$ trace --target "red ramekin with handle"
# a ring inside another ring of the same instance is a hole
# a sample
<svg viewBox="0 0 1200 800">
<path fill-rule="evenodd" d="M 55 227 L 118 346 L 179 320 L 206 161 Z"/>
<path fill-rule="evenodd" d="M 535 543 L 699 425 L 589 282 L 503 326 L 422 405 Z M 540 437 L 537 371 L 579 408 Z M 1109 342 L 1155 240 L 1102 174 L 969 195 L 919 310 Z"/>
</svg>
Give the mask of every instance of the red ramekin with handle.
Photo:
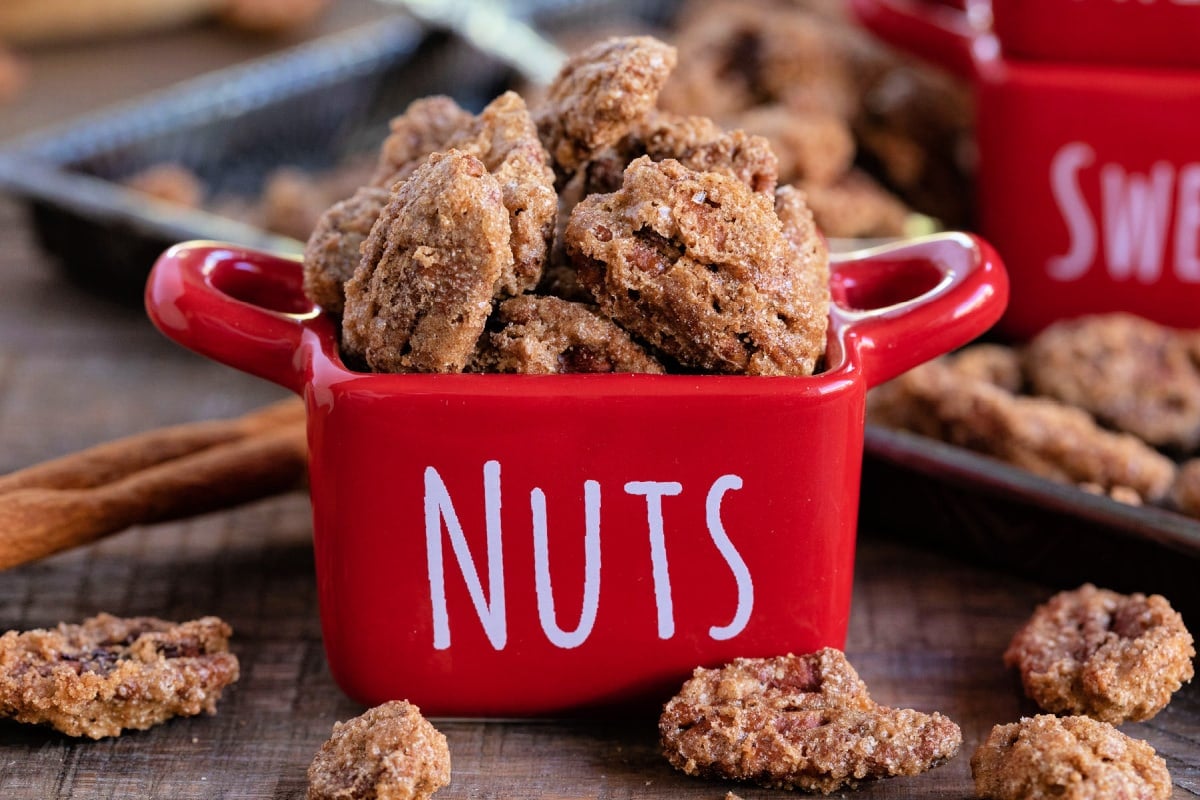
<svg viewBox="0 0 1200 800">
<path fill-rule="evenodd" d="M 861 21 L 883 39 L 974 81 L 977 94 L 979 232 L 999 250 L 1012 279 L 1012 296 L 1000 328 L 1013 339 L 1026 339 L 1056 320 L 1085 314 L 1127 311 L 1174 327 L 1200 327 L 1200 71 L 1104 66 L 1016 60 L 1002 55 L 995 37 L 970 25 L 965 14 L 922 0 L 850 0 Z"/>
<path fill-rule="evenodd" d="M 991 0 L 994 28 L 1006 54 L 1022 59 L 1148 66 L 1200 67 L 1200 4 L 1193 0 Z"/>
<path fill-rule="evenodd" d="M 843 645 L 848 621 L 867 389 L 983 333 L 1001 313 L 1008 290 L 1003 268 L 989 245 L 966 234 L 947 234 L 837 258 L 826 370 L 813 377 L 654 375 L 495 375 L 365 374 L 345 368 L 338 355 L 334 322 L 302 294 L 301 264 L 294 260 L 214 243 L 185 243 L 166 252 L 154 267 L 145 293 L 149 316 L 168 337 L 200 353 L 293 390 L 306 400 L 316 569 L 325 648 L 333 676 L 347 694 L 366 705 L 405 697 L 433 715 L 518 716 L 562 713 L 618 703 L 661 702 L 697 665 Z"/>
</svg>

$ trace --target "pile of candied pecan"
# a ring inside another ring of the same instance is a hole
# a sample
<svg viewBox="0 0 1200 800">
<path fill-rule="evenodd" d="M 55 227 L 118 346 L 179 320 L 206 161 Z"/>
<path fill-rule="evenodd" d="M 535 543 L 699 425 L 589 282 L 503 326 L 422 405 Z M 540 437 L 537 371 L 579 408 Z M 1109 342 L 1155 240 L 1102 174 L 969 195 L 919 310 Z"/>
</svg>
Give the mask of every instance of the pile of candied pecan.
<svg viewBox="0 0 1200 800">
<path fill-rule="evenodd" d="M 342 356 L 351 364 L 385 372 L 703 372 L 763 375 L 809 375 L 817 369 L 824 351 L 829 300 L 827 251 L 799 189 L 778 185 L 778 161 L 766 138 L 723 129 L 708 118 L 683 116 L 657 109 L 656 100 L 676 63 L 676 49 L 647 36 L 603 40 L 571 58 L 532 111 L 517 93 L 505 92 L 475 116 L 443 96 L 416 100 L 393 122 L 371 182 L 324 213 L 306 247 L 304 288 L 311 299 L 342 319 Z"/>
</svg>

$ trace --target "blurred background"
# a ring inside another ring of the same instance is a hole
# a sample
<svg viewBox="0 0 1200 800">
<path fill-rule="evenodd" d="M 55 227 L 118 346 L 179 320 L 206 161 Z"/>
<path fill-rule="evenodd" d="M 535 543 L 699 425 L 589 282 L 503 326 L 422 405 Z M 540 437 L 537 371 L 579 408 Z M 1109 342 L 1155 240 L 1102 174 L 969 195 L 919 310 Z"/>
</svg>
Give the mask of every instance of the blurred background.
<svg viewBox="0 0 1200 800">
<path fill-rule="evenodd" d="M 7 143 L 8 156 L 0 155 L 0 183 L 30 204 L 40 241 L 73 278 L 116 297 L 138 299 L 147 266 L 164 246 L 184 238 L 215 238 L 295 252 L 324 208 L 352 193 L 370 167 L 390 119 L 423 94 L 448 93 L 465 107 L 476 110 L 505 88 L 517 88 L 533 103 L 563 53 L 615 33 L 652 33 L 679 46 L 680 64 L 660 103 L 666 111 L 703 116 L 768 137 L 780 159 L 781 181 L 802 187 L 824 233 L 831 238 L 870 239 L 969 226 L 972 215 L 971 95 L 965 83 L 883 45 L 852 21 L 848 6 L 836 0 L 780 0 L 622 3 L 596 0 L 372 3 L 365 0 L 181 0 L 174 4 L 111 0 L 82 6 L 7 0 L 0 7 L 0 39 L 8 52 L 0 66 L 0 141 Z"/>
<path fill-rule="evenodd" d="M 146 274 L 163 249 L 186 239 L 216 239 L 297 255 L 320 213 L 364 182 L 393 117 L 422 95 L 446 94 L 473 111 L 511 87 L 535 103 L 562 56 L 610 33 L 651 33 L 678 46 L 679 66 L 659 101 L 665 112 L 705 117 L 770 138 L 784 182 L 799 185 L 831 245 L 840 250 L 944 229 L 981 232 L 997 246 L 1012 275 L 1013 301 L 1030 310 L 1018 329 L 990 333 L 985 351 L 941 365 L 955 372 L 949 393 L 921 398 L 914 433 L 871 418 L 866 431 L 855 608 L 847 648 L 880 698 L 947 710 L 975 742 L 996 722 L 1028 713 L 998 655 L 1036 601 L 1087 580 L 1125 591 L 1162 591 L 1186 614 L 1200 614 L 1194 574 L 1200 538 L 1200 126 L 1200 4 L 1063 0 L 221 0 L 0 0 L 0 474 L 159 426 L 234 416 L 285 396 L 283 389 L 178 348 L 152 327 L 141 305 Z M 179 618 L 220 612 L 242 636 L 243 686 L 217 718 L 91 747 L 2 724 L 0 797 L 301 797 L 306 764 L 333 722 L 356 711 L 325 670 L 315 605 L 309 499 L 298 491 L 227 513 L 146 527 L 6 572 L 0 583 L 0 614 L 9 628 L 45 626 L 104 610 Z M 685 783 L 662 765 L 654 735 L 572 725 L 493 727 L 455 723 L 458 796 L 717 796 L 710 785 Z M 1176 441 L 1131 441 L 1115 421 L 1034 392 L 1024 338 L 1059 316 L 1123 310 L 1167 317 L 1107 338 L 1086 334 L 1068 343 L 1062 371 L 1096 365 L 1103 400 L 1139 399 L 1139 419 L 1169 418 L 1186 434 Z M 1168 713 L 1137 730 L 1170 759 L 1179 799 L 1200 788 L 1200 704 L 1194 685 Z M 967 758 L 959 757 L 932 784 L 867 787 L 862 796 L 963 797 L 971 793 Z M 1154 496 L 1128 491 L 1113 453 L 1168 462 Z M 939 420 L 934 410 L 985 407 L 995 415 Z M 517 766 L 497 770 L 497 752 Z"/>
</svg>

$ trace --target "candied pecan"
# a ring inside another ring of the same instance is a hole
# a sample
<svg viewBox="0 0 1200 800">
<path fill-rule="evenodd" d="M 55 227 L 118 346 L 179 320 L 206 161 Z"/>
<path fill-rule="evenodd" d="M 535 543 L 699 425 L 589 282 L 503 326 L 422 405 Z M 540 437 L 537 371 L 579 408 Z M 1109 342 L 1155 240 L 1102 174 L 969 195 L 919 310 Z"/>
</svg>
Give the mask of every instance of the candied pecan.
<svg viewBox="0 0 1200 800">
<path fill-rule="evenodd" d="M 690 169 L 700 172 L 716 172 L 737 178 L 752 190 L 771 196 L 778 182 L 778 161 L 767 139 L 738 130 L 726 132 L 710 119 L 696 116 L 683 116 L 659 112 L 650 116 L 615 146 L 604 151 L 587 165 L 586 193 L 611 192 L 621 188 L 625 167 L 638 157 L 647 156 L 655 162 L 672 158 Z"/>
<path fill-rule="evenodd" d="M 680 20 L 680 30 L 675 39 L 680 63 L 685 66 L 671 75 L 662 89 L 659 101 L 661 107 L 678 113 L 722 116 L 748 108 L 760 101 L 757 73 L 757 57 L 761 34 L 761 15 L 742 2 L 689 3 L 688 10 L 695 12 Z"/>
<path fill-rule="evenodd" d="M 361 188 L 351 197 L 333 205 L 322 215 L 307 242 L 304 253 L 304 291 L 307 297 L 331 313 L 341 315 L 345 300 L 344 285 L 353 275 L 361 259 L 361 247 L 389 199 L 389 192 L 380 188 L 367 186 Z"/>
<path fill-rule="evenodd" d="M 833 183 L 850 169 L 855 155 L 854 138 L 848 125 L 840 117 L 829 113 L 800 111 L 782 104 L 754 107 L 725 120 L 728 127 L 738 128 L 766 138 L 778 160 L 778 180 L 783 183 L 806 182 L 817 185 L 827 185 Z"/>
<path fill-rule="evenodd" d="M 666 705 L 658 724 L 665 756 L 677 768 L 688 774 L 752 781 L 765 786 L 829 793 L 863 780 L 917 774 L 934 767 L 953 756 L 961 744 L 961 732 L 953 722 L 940 715 L 888 708 L 872 701 L 866 687 L 840 651 L 828 648 L 810 655 L 736 660 L 720 669 L 698 669 Z"/>
<path fill-rule="evenodd" d="M 828 285 L 805 277 L 806 271 L 826 268 L 823 258 L 805 259 L 785 236 L 772 200 L 728 175 L 690 170 L 671 158 L 658 163 L 642 156 L 627 168 L 621 191 L 587 197 L 574 208 L 566 233 L 566 247 L 578 269 L 580 283 L 593 292 L 602 310 L 626 329 L 687 367 L 729 373 L 811 375 L 824 350 Z"/>
<path fill-rule="evenodd" d="M 548 89 L 545 101 L 535 114 L 540 135 L 560 177 L 565 180 L 601 149 L 614 145 L 654 108 L 659 91 L 676 63 L 676 50 L 650 36 L 608 38 L 570 57 Z"/>
<path fill-rule="evenodd" d="M 495 321 L 503 327 L 489 336 L 489 346 L 481 357 L 489 371 L 538 374 L 634 372 L 641 373 L 663 373 L 663 367 L 617 325 L 587 306 L 553 297 L 527 295 L 505 301 L 495 314 Z"/>
<path fill-rule="evenodd" d="M 973 155 L 969 146 L 972 115 L 971 91 L 961 80 L 915 64 L 890 59 L 883 63 L 884 70 L 861 91 L 862 108 L 852 123 L 862 163 L 868 164 L 895 191 L 903 195 L 909 205 L 937 218 L 947 227 L 961 227 L 970 223 L 970 177 Z"/>
<path fill-rule="evenodd" d="M 1087 413 L 1049 399 L 1013 395 L 997 385 L 956 373 L 950 359 L 941 359 L 919 366 L 872 392 L 868 410 L 873 420 L 892 427 L 903 428 L 1004 460 L 1048 479 L 1071 484 L 1091 483 L 1107 493 L 1114 487 L 1131 487 L 1147 502 L 1163 499 L 1175 479 L 1176 467 L 1172 461 L 1134 437 L 1101 429 Z"/>
<path fill-rule="evenodd" d="M 302 241 L 307 240 L 318 224 L 329 205 L 330 200 L 316 177 L 302 170 L 291 167 L 282 167 L 272 171 L 264 183 L 260 205 L 261 223 L 265 229 Z"/>
<path fill-rule="evenodd" d="M 496 284 L 512 266 L 509 219 L 497 181 L 474 156 L 452 150 L 445 154 L 434 154 L 394 192 L 362 247 L 362 260 L 345 287 L 342 351 L 363 358 L 373 370 L 391 372 L 459 372 L 466 366 L 487 321 Z"/>
<path fill-rule="evenodd" d="M 213 714 L 223 689 L 239 677 L 238 659 L 228 651 L 229 626 L 214 616 L 177 624 L 150 617 L 120 618 L 102 613 L 77 625 L 61 624 L 52 630 L 10 631 L 0 637 L 0 716 L 28 723 L 46 724 L 68 735 L 98 738 L 120 735 L 124 729 L 145 729 L 175 716 L 192 716 L 204 712 Z"/>
<path fill-rule="evenodd" d="M 786 241 L 791 245 L 796 263 L 803 266 L 795 272 L 795 276 L 800 294 L 808 300 L 808 319 L 813 328 L 810 334 L 813 338 L 825 336 L 830 299 L 829 287 L 830 273 L 828 248 L 816 225 L 813 215 L 806 202 L 804 192 L 792 186 L 781 186 L 775 192 L 775 212 L 781 223 L 781 229 Z"/>
<path fill-rule="evenodd" d="M 204 184 L 196 173 L 183 165 L 174 163 L 158 163 L 127 177 L 123 182 L 126 187 L 163 201 L 190 208 L 199 208 L 204 200 L 205 190 Z"/>
<path fill-rule="evenodd" d="M 414 100 L 402 114 L 392 119 L 390 123 L 391 132 L 382 145 L 379 161 L 370 185 L 387 189 L 404 180 L 432 153 L 446 149 L 446 144 L 452 136 L 471 123 L 473 116 L 458 106 L 454 100 L 446 96 L 436 95 Z"/>
<path fill-rule="evenodd" d="M 826 236 L 844 238 L 866 238 L 903 236 L 910 212 L 903 202 L 882 187 L 865 173 L 858 170 L 851 170 L 830 185 L 803 180 L 799 185 L 805 191 L 807 200 L 818 226 Z"/>
<path fill-rule="evenodd" d="M 1144 505 L 1142 497 L 1131 487 L 1116 485 L 1109 487 L 1104 487 L 1094 483 L 1085 482 L 1078 484 L 1079 488 L 1091 494 L 1102 495 L 1127 505 L 1138 506 Z"/>
<path fill-rule="evenodd" d="M 307 800 L 425 800 L 451 781 L 450 754 L 445 737 L 424 718 L 416 706 L 406 701 L 393 701 L 371 708 L 356 718 L 334 724 L 332 734 L 315 756 L 308 770 Z"/>
<path fill-rule="evenodd" d="M 798 90 L 811 99 L 817 96 L 812 87 L 819 87 L 820 109 L 848 119 L 859 109 L 859 98 L 868 81 L 880 72 L 883 51 L 851 26 L 828 15 L 781 7 L 776 4 L 739 0 L 693 4 L 693 12 L 685 18 L 677 42 L 683 66 L 664 87 L 661 105 L 674 111 L 722 116 L 761 104 L 790 100 Z"/>
<path fill-rule="evenodd" d="M 1121 313 L 1089 316 L 1055 323 L 1035 337 L 1029 344 L 1027 368 L 1035 391 L 1086 410 L 1104 424 L 1135 435 L 1152 445 L 1190 452 L 1200 446 L 1200 366 L 1192 357 L 1188 335 L 1133 315 Z"/>
<path fill-rule="evenodd" d="M 503 203 L 509 214 L 513 268 L 504 273 L 496 288 L 496 297 L 512 296 L 533 288 L 541 277 L 555 223 L 557 207 L 553 173 L 548 165 L 548 157 L 539 140 L 537 130 L 520 95 L 507 91 L 494 100 L 466 128 L 448 140 L 447 147 L 476 155 L 501 186 Z"/>
<path fill-rule="evenodd" d="M 1050 715 L 1040 715 L 1011 724 L 994 726 L 988 737 L 973 754 L 971 762 L 977 797 L 989 800 L 1112 800 L 1119 797 L 1134 800 L 1166 800 L 1172 794 L 1172 782 L 1165 763 L 1147 743 L 1128 737 L 1109 724 L 1081 716 L 1057 717 Z"/>
<path fill-rule="evenodd" d="M 1024 385 L 1025 379 L 1021 354 L 1014 348 L 997 344 L 980 343 L 972 345 L 956 352 L 947 361 L 950 367 L 965 378 L 983 381 L 994 385 L 1014 394 L 1019 392 Z"/>
<path fill-rule="evenodd" d="M 1170 498 L 1172 506 L 1186 515 L 1194 517 L 1200 517 L 1200 459 L 1190 459 L 1180 465 L 1176 480 L 1170 491 Z"/>
<path fill-rule="evenodd" d="M 393 123 L 394 132 L 384 145 L 383 160 L 394 172 L 389 178 L 376 177 L 375 185 L 389 185 L 406 176 L 431 153 L 454 149 L 478 158 L 500 185 L 504 205 L 509 214 L 513 262 L 496 285 L 496 297 L 512 296 L 533 288 L 541 276 L 554 226 L 557 204 L 553 175 L 533 121 L 521 97 L 512 91 L 499 95 L 475 117 L 461 111 L 446 98 L 431 98 L 431 105 L 419 106 L 415 102 L 406 114 Z"/>
<path fill-rule="evenodd" d="M 1044 710 L 1056 713 L 1083 714 L 1111 724 L 1150 719 L 1169 703 L 1172 694 L 1193 677 L 1192 659 L 1195 655 L 1193 641 L 1180 616 L 1161 595 L 1124 595 L 1087 584 L 1075 590 L 1059 593 L 1037 609 L 1024 627 L 1015 635 L 1003 657 L 1006 666 L 1018 668 L 1026 694 Z"/>
</svg>

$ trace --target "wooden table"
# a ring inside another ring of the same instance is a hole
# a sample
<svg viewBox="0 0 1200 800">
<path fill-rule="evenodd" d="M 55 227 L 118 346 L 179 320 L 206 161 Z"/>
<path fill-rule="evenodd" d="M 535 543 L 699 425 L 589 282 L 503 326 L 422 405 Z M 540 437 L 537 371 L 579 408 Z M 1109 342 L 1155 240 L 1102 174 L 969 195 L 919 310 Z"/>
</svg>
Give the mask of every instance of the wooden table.
<svg viewBox="0 0 1200 800">
<path fill-rule="evenodd" d="M 224 696 L 216 716 L 177 720 L 148 731 L 96 742 L 72 740 L 47 730 L 0 722 L 0 797 L 10 800 L 64 798 L 303 798 L 307 765 L 335 722 L 362 711 L 335 688 L 324 661 L 317 615 L 307 499 L 297 494 L 177 524 L 134 529 L 98 544 L 0 574 L 0 630 L 47 626 L 104 611 L 182 619 L 215 613 L 232 623 L 243 678 Z M 163 339 L 138 311 L 108 305 L 68 285 L 36 249 L 18 205 L 0 198 L 0 473 L 114 437 L 169 423 L 233 415 L 281 396 L 276 388 L 189 354 Z M 1033 712 L 999 658 L 1011 634 L 1051 589 L 907 545 L 889 530 L 864 530 L 860 540 L 848 654 L 880 702 L 943 712 L 962 725 L 966 743 L 956 759 L 926 775 L 864 786 L 856 794 L 864 798 L 971 797 L 970 754 L 992 726 Z M 439 798 L 721 798 L 730 787 L 746 798 L 782 797 L 786 794 L 698 780 L 674 772 L 658 753 L 653 712 L 618 720 L 507 722 L 437 721 L 452 746 L 455 777 Z M 17 108 L 0 110 L 0 134 L 9 136 L 97 104 L 97 96 L 76 81 L 96 81 L 105 100 L 134 94 L 182 75 L 147 76 L 141 57 L 164 51 L 160 41 L 96 47 L 106 57 L 98 79 L 83 71 L 66 81 L 57 59 L 83 63 L 78 53 L 45 53 L 34 58 L 38 95 Z M 1123 729 L 1150 742 L 1168 762 L 1179 799 L 1200 794 L 1200 684 L 1192 684 L 1157 719 Z M 212 30 L 179 35 L 194 46 L 176 53 L 202 69 L 252 55 L 265 45 L 244 41 L 237 47 Z M 348 1 L 327 26 L 365 9 Z"/>
</svg>

